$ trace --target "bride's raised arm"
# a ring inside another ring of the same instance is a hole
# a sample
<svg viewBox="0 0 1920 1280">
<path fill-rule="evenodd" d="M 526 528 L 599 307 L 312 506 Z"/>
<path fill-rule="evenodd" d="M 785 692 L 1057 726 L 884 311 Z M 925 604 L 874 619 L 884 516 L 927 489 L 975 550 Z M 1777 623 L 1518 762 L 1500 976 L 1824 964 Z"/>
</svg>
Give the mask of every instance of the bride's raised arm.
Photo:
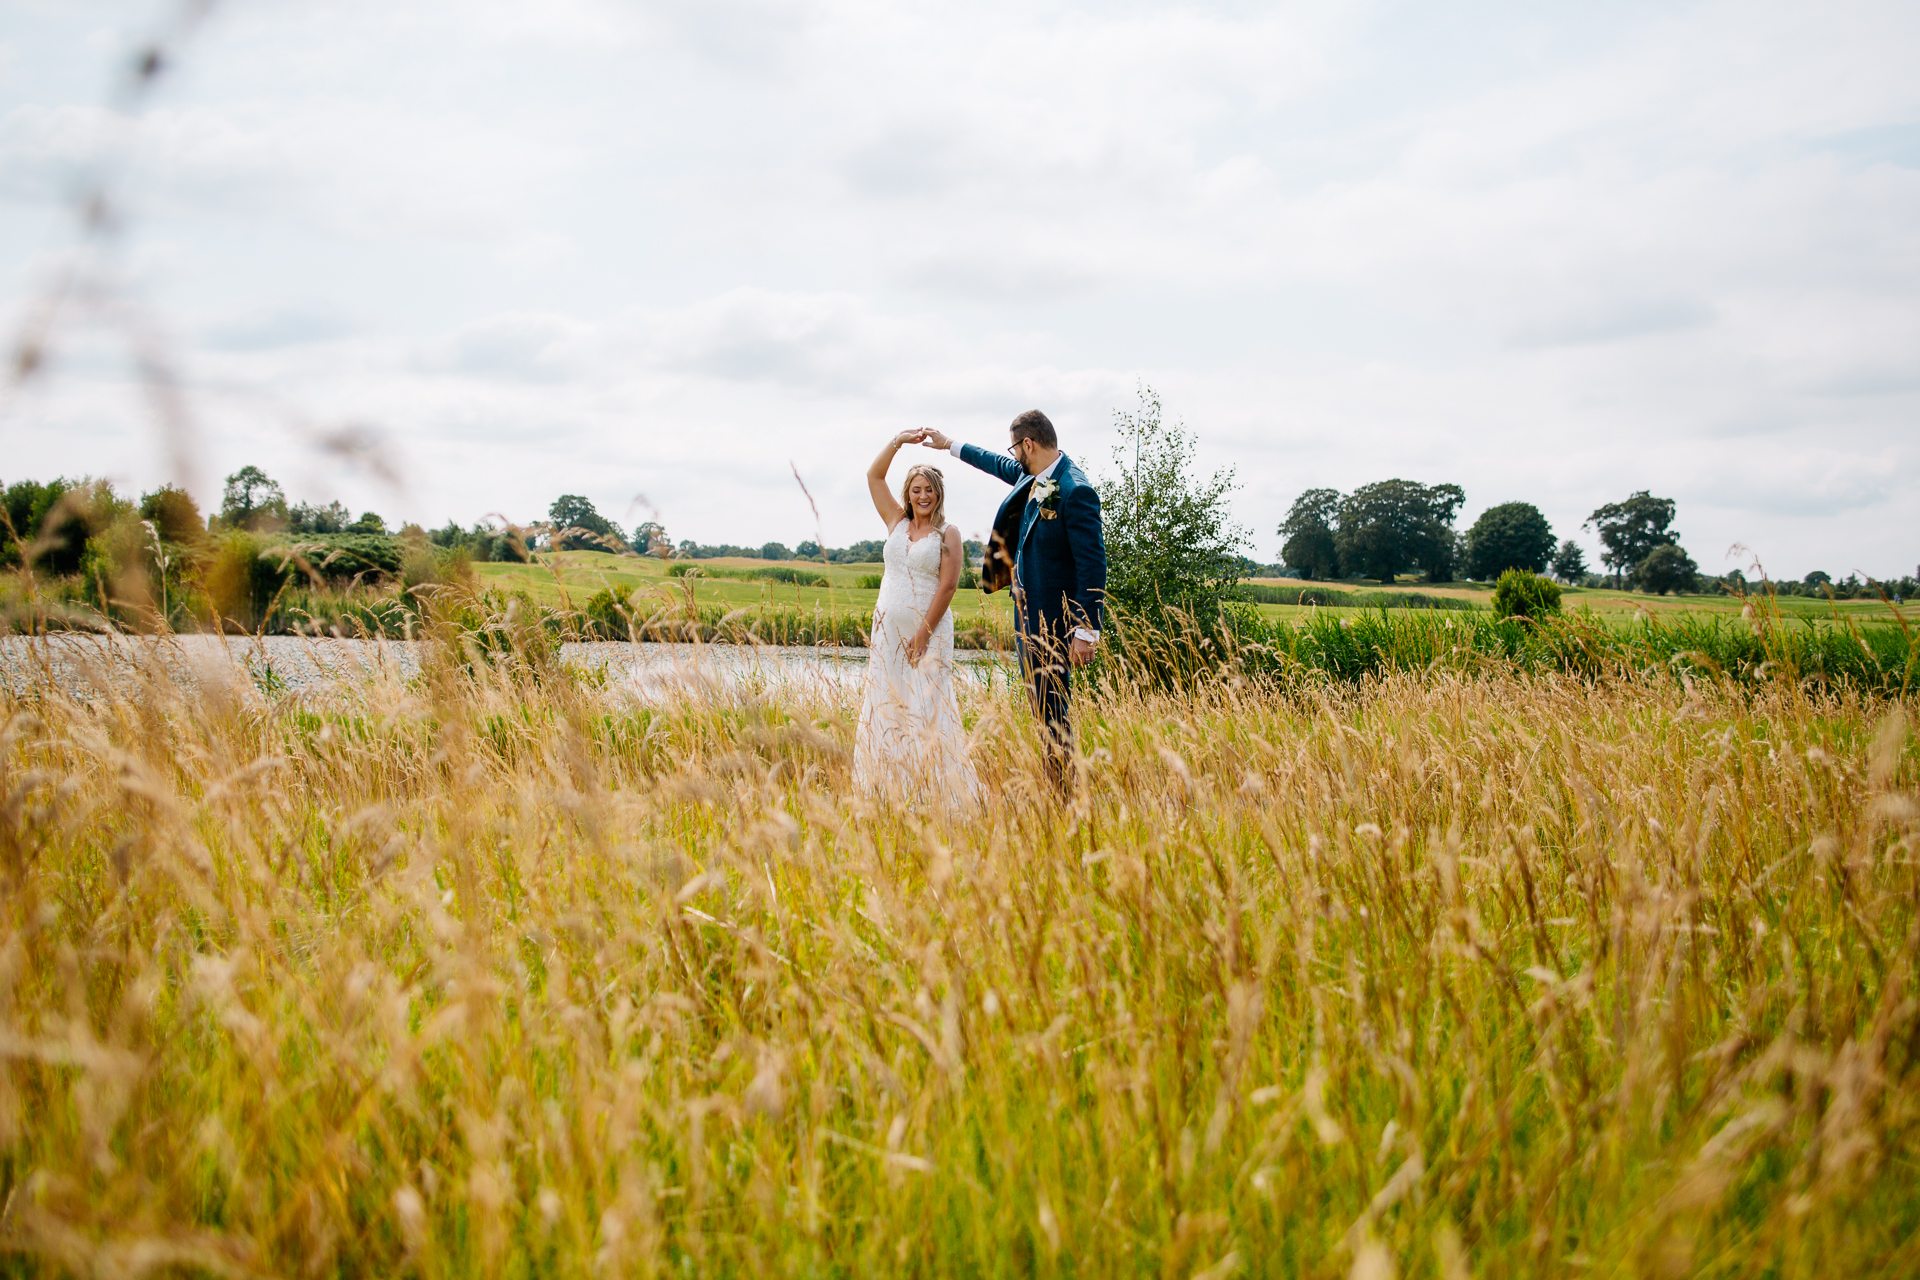
<svg viewBox="0 0 1920 1280">
<path fill-rule="evenodd" d="M 893 458 L 902 445 L 920 442 L 926 434 L 925 429 L 910 429 L 898 433 L 880 452 L 868 469 L 867 478 L 871 495 L 878 513 L 890 532 L 906 514 L 887 486 L 887 475 Z"/>
</svg>

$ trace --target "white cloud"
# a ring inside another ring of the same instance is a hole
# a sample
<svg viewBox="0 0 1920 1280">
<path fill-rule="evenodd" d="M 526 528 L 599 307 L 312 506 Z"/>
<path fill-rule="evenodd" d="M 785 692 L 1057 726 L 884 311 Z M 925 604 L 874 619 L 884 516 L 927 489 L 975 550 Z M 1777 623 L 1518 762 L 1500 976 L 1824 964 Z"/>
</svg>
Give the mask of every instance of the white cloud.
<svg viewBox="0 0 1920 1280">
<path fill-rule="evenodd" d="M 828 503 L 831 537 L 866 537 L 860 470 L 886 433 L 922 422 L 993 444 L 1014 411 L 1045 406 L 1098 471 L 1110 413 L 1145 375 L 1202 435 L 1204 462 L 1240 468 L 1239 511 L 1273 554 L 1271 529 L 1300 488 L 1401 476 L 1466 483 L 1469 512 L 1515 497 L 1538 501 L 1565 535 L 1596 505 L 1644 486 L 1675 495 L 1696 557 L 1742 540 L 1782 572 L 1911 562 L 1920 358 L 1920 10 L 1878 1 L 1824 10 L 1777 2 L 1435 11 L 1416 6 L 920 5 L 851 0 L 518 4 L 332 3 L 227 9 L 129 143 L 133 260 L 151 302 L 202 338 L 185 361 L 206 387 L 207 451 L 215 471 L 256 460 L 318 475 L 298 422 L 380 422 L 404 445 L 415 475 L 404 499 L 360 487 L 354 503 L 411 503 L 422 518 L 537 509 L 562 490 L 621 505 L 646 492 L 681 536 L 737 541 L 800 537 L 791 458 Z M 90 104 L 98 79 L 44 72 L 92 30 L 47 8 L 16 21 L 17 76 L 0 84 L 0 195 L 27 209 L 112 145 L 119 122 Z M 125 389 L 74 366 L 69 383 L 21 408 L 10 428 L 28 465 L 66 471 L 73 432 L 131 441 Z M 961 476 L 953 509 L 988 507 L 993 482 Z M 6 231 L 0 245 L 17 263 L 45 246 Z"/>
<path fill-rule="evenodd" d="M 99 162 L 117 132 L 114 114 L 101 108 L 68 104 L 52 106 L 28 103 L 14 106 L 0 116 L 0 191 L 10 196 L 39 200 L 65 196 L 72 175 Z"/>
</svg>

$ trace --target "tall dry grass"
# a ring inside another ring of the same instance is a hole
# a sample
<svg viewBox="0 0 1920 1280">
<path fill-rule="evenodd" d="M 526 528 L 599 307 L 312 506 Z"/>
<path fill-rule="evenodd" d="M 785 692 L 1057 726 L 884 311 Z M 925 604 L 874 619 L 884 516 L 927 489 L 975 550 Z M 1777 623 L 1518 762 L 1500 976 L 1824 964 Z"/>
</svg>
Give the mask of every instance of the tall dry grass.
<svg viewBox="0 0 1920 1280">
<path fill-rule="evenodd" d="M 1916 764 L 1900 704 L 1623 676 L 1599 682 L 1431 671 L 1296 689 L 1226 679 L 1180 696 L 1107 688 L 1081 699 L 1083 789 L 1067 807 L 1047 801 L 1031 723 L 1004 687 L 970 695 L 977 761 L 994 802 L 971 819 L 926 818 L 848 795 L 853 694 L 738 685 L 647 707 L 531 648 L 483 658 L 442 643 L 419 681 L 308 701 L 176 688 L 157 664 L 118 691 L 70 697 L 51 684 L 5 704 L 0 741 L 0 1271 L 8 1274 L 463 1275 L 1905 1275 L 1920 1267 Z"/>
</svg>

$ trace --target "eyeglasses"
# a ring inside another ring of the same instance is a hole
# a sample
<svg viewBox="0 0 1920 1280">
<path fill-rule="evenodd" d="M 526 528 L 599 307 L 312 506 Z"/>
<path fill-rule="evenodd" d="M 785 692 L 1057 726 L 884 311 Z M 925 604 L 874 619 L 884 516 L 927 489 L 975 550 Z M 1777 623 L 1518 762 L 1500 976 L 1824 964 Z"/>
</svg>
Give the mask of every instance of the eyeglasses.
<svg viewBox="0 0 1920 1280">
<path fill-rule="evenodd" d="M 1020 456 L 1022 446 L 1029 442 L 1024 438 L 1015 442 L 1007 448 L 1007 452 L 1017 460 Z"/>
</svg>

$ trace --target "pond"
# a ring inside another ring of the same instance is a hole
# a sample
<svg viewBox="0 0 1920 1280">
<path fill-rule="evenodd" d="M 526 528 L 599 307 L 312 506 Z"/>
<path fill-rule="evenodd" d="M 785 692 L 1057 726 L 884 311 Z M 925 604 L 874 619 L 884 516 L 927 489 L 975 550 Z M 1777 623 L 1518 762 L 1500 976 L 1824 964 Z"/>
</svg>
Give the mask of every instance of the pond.
<svg viewBox="0 0 1920 1280">
<path fill-rule="evenodd" d="M 285 692 L 317 693 L 382 676 L 407 680 L 420 673 L 420 642 L 197 635 L 158 638 L 75 634 L 0 637 L 0 686 L 19 695 L 46 679 L 81 694 L 107 683 L 130 684 L 143 664 L 157 660 L 172 679 L 197 689 L 219 687 L 266 694 Z M 856 687 L 865 675 L 870 653 L 866 648 L 593 642 L 562 645 L 561 662 L 583 668 L 608 670 L 610 681 L 625 685 L 649 701 L 679 691 L 724 689 L 743 685 L 798 685 L 824 689 Z M 983 684 L 1010 677 L 1015 668 L 1011 654 L 963 650 L 956 653 L 957 672 Z"/>
</svg>

